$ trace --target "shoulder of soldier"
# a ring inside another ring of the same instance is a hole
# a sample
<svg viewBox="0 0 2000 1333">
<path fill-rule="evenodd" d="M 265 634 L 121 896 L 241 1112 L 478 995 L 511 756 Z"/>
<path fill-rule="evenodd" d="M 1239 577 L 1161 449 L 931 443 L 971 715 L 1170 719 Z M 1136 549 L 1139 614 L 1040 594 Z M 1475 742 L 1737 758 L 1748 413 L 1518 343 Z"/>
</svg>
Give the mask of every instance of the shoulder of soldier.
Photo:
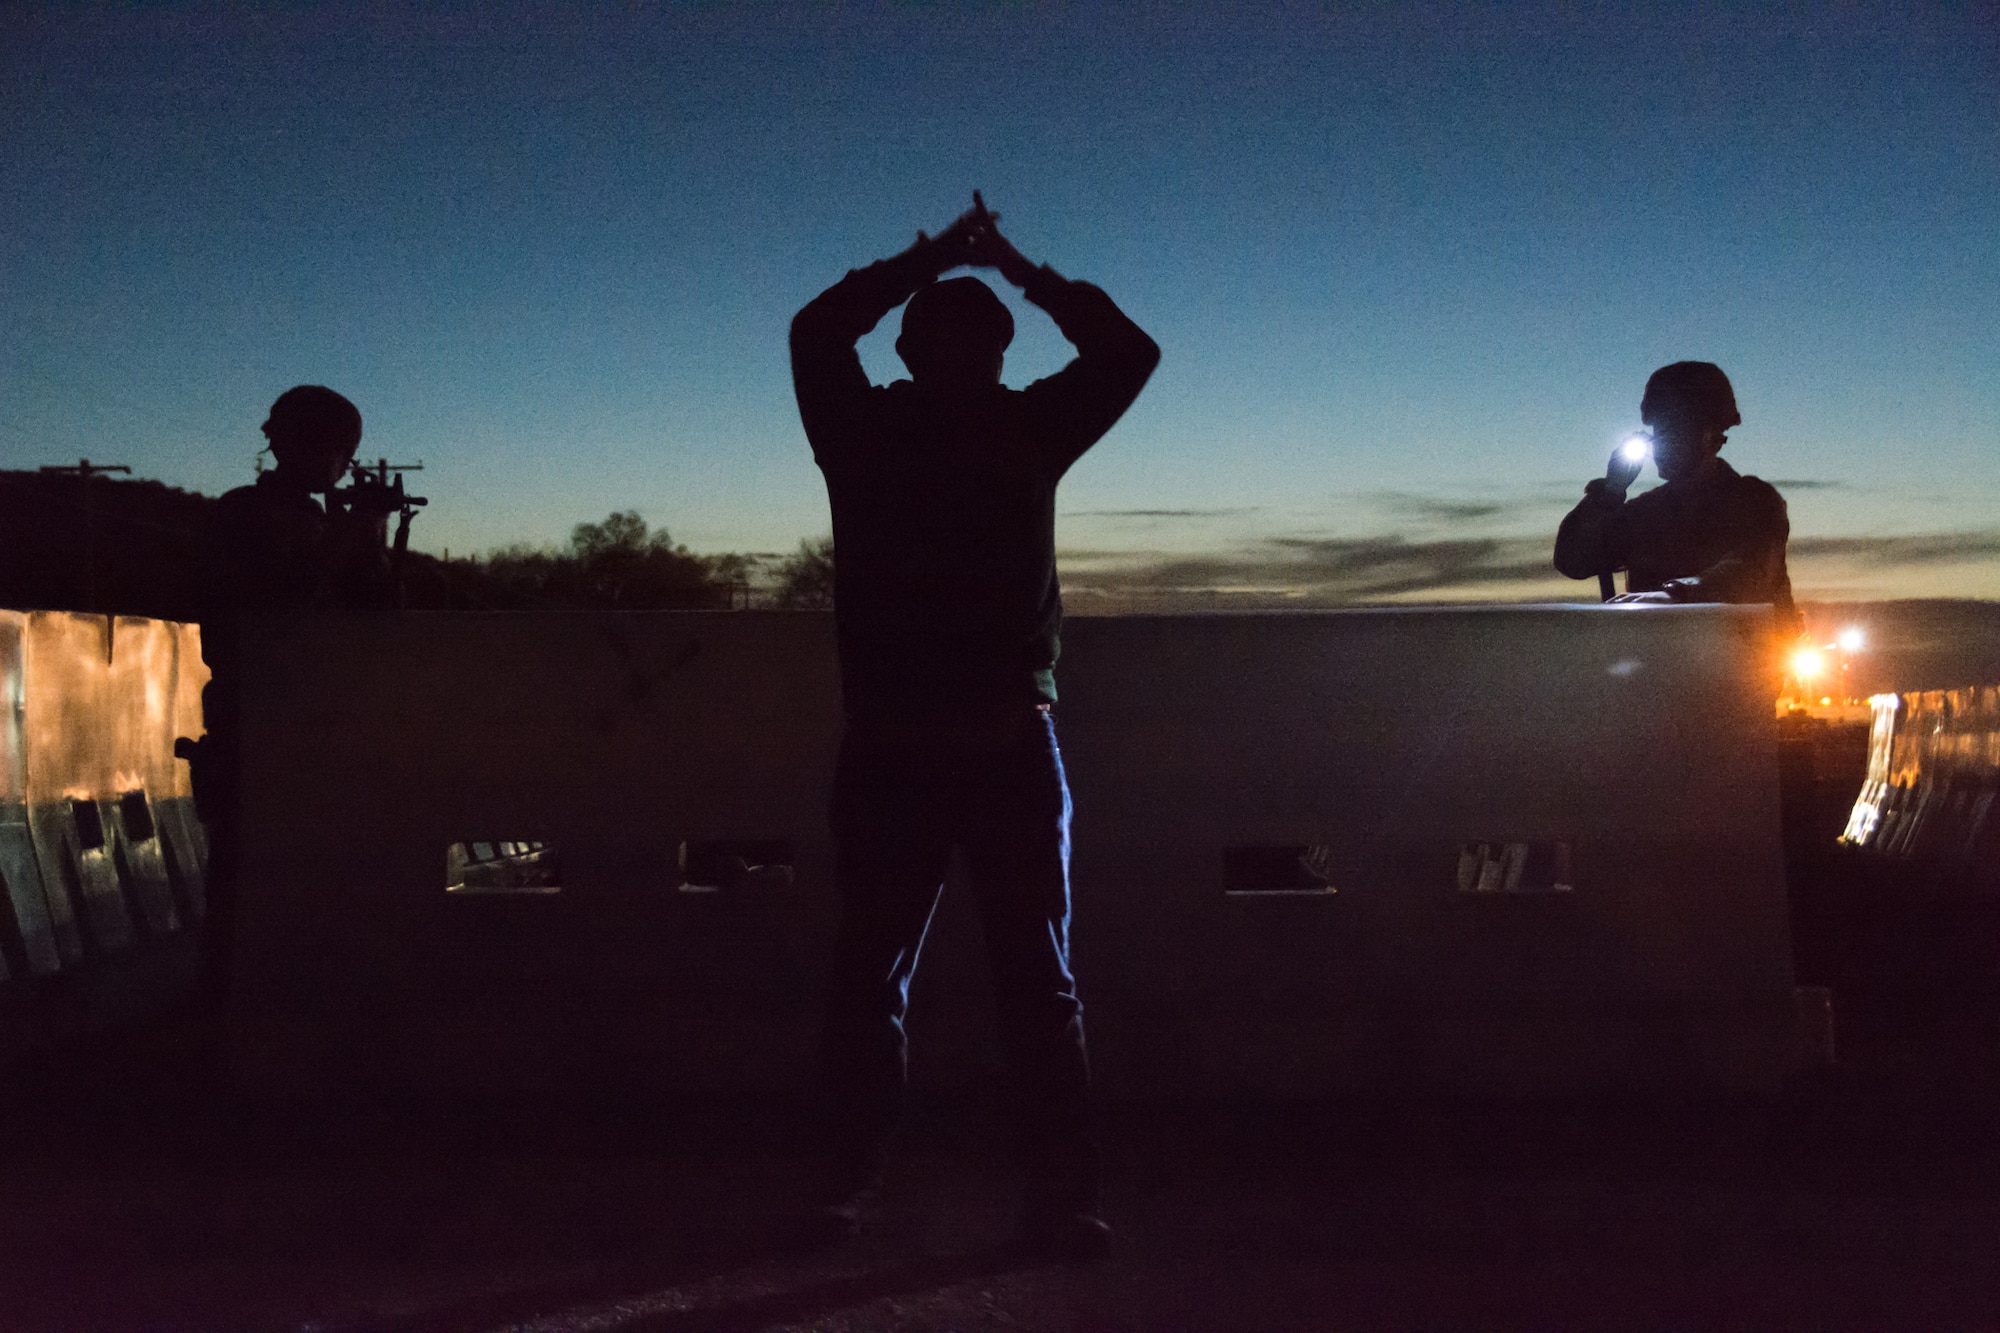
<svg viewBox="0 0 2000 1333">
<path fill-rule="evenodd" d="M 1672 505 L 1673 498 L 1667 486 L 1661 485 L 1629 497 L 1621 507 L 1623 511 L 1642 514 L 1648 513 L 1657 508 Z"/>
<path fill-rule="evenodd" d="M 1774 485 L 1754 475 L 1739 473 L 1736 483 L 1737 490 L 1744 500 L 1760 508 L 1783 512 L 1787 507 L 1782 495 Z"/>
<path fill-rule="evenodd" d="M 259 487 L 253 484 L 237 487 L 225 492 L 216 499 L 218 512 L 229 513 L 239 512 L 255 506 L 258 502 Z"/>
<path fill-rule="evenodd" d="M 256 483 L 231 489 L 217 499 L 217 514 L 226 521 L 232 519 L 258 519 L 274 517 L 296 517 L 308 520 L 324 516 L 324 511 L 314 499 L 285 486 L 272 484 L 261 479 Z"/>
</svg>

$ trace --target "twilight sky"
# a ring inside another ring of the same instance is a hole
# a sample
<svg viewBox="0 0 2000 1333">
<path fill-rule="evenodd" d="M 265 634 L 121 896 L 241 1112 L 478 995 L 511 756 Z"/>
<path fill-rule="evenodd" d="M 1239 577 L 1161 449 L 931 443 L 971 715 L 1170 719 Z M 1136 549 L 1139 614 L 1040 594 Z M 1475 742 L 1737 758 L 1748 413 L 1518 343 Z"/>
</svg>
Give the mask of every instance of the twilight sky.
<svg viewBox="0 0 2000 1333">
<path fill-rule="evenodd" d="M 1781 486 L 1792 507 L 1794 580 L 1803 596 L 2000 596 L 2000 4 L 1897 12 L 1594 15 L 1531 6 L 1258 10 L 813 7 L 338 9 L 0 14 L 0 468 L 93 458 L 211 494 L 248 479 L 269 400 L 294 382 L 328 383 L 355 399 L 367 419 L 362 454 L 425 462 L 417 545 L 463 553 L 518 540 L 560 541 L 575 522 L 632 507 L 698 550 L 782 551 L 829 526 L 791 396 L 784 333 L 792 312 L 841 274 L 950 221 L 977 185 L 1025 253 L 1104 286 L 1162 345 L 1165 360 L 1140 402 L 1063 484 L 1059 535 L 1072 610 L 1172 604 L 1591 595 L 1548 571 L 1553 526 L 1636 416 L 1645 375 L 1675 358 L 1717 360 L 1734 378 L 1744 418 L 1724 456 Z M 1005 378 L 1017 386 L 1060 367 L 1069 351 L 1044 316 L 1012 299 L 1020 328 Z M 877 381 L 897 377 L 893 314 L 862 347 Z"/>
</svg>

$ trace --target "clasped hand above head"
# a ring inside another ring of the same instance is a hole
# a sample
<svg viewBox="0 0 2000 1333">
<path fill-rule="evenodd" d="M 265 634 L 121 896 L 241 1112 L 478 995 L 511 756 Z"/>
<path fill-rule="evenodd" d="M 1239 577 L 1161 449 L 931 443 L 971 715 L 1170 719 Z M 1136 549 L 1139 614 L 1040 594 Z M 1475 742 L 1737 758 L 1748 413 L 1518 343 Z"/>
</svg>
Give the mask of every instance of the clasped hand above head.
<svg viewBox="0 0 2000 1333">
<path fill-rule="evenodd" d="M 919 230 L 917 244 L 934 266 L 934 274 L 939 275 L 959 267 L 992 268 L 1014 286 L 1025 286 L 1037 269 L 998 230 L 999 215 L 988 211 L 979 193 L 974 191 L 974 207 L 962 214 L 934 239 Z"/>
</svg>

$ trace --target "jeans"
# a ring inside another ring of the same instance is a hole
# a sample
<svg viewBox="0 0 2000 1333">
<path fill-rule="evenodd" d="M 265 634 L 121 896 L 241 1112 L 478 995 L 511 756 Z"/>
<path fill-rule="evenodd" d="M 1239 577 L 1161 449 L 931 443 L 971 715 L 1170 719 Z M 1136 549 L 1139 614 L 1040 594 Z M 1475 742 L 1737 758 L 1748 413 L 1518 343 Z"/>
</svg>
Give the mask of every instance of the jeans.
<svg viewBox="0 0 2000 1333">
<path fill-rule="evenodd" d="M 1052 719 L 1046 710 L 1023 708 L 1018 715 L 978 727 L 895 728 L 853 721 L 842 743 L 830 807 L 842 908 L 822 1053 L 822 1088 L 827 1099 L 837 1188 L 860 1188 L 875 1177 L 901 1112 L 907 1068 L 905 1017 L 913 974 L 954 846 L 959 847 L 979 906 L 1022 1163 L 1032 1196 L 1047 1204 L 1094 1207 L 1099 1163 L 1089 1114 L 1089 1074 L 1080 1003 L 1069 963 L 1069 868 L 1071 804 Z"/>
</svg>

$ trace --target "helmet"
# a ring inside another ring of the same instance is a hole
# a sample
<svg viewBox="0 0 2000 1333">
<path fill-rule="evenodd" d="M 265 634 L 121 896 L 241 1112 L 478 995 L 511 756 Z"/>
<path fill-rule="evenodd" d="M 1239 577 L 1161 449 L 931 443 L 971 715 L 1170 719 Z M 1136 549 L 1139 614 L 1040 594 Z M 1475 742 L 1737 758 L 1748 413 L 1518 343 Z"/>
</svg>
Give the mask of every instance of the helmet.
<svg viewBox="0 0 2000 1333">
<path fill-rule="evenodd" d="M 301 385 L 288 390 L 279 396 L 270 409 L 269 418 L 270 435 L 275 446 L 281 437 L 286 445 L 294 445 L 313 450 L 351 455 L 362 439 L 362 418 L 356 406 L 341 394 L 323 386 Z"/>
<path fill-rule="evenodd" d="M 1712 362 L 1680 361 L 1660 368 L 1649 377 L 1642 397 L 1641 418 L 1650 424 L 1657 413 L 1670 411 L 1677 406 L 1696 413 L 1705 424 L 1725 429 L 1742 423 L 1730 382 L 1722 370 Z"/>
</svg>

